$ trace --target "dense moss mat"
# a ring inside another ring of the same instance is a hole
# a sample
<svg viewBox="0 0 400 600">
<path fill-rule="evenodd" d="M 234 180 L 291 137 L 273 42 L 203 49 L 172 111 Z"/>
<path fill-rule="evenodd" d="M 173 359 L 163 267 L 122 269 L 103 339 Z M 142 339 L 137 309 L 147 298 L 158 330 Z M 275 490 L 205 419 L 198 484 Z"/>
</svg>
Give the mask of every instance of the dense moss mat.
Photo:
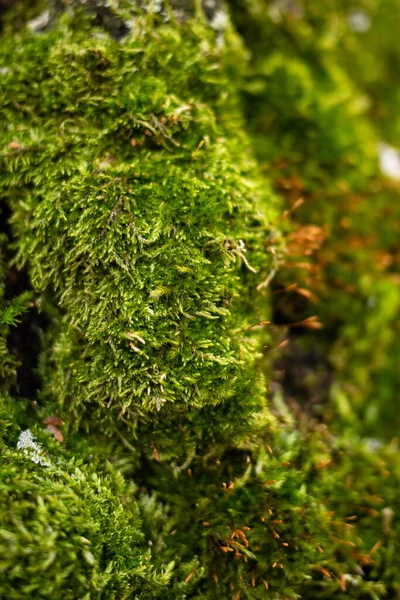
<svg viewBox="0 0 400 600">
<path fill-rule="evenodd" d="M 400 510 L 396 399 L 398 395 L 399 231 L 398 184 L 380 173 L 380 142 L 396 144 L 396 92 L 388 89 L 395 72 L 390 56 L 397 56 L 393 0 L 361 7 L 356 15 L 344 3 L 333 1 L 324 11 L 319 3 L 238 1 L 204 10 L 192 3 L 133 7 L 130 1 L 52 2 L 52 10 L 25 28 L 22 6 L 8 16 L 0 45 L 2 150 L 0 158 L 0 183 L 6 224 L 2 241 L 0 325 L 1 424 L 0 535 L 0 595 L 9 598 L 147 598 L 213 600 L 351 598 L 364 599 L 400 598 L 398 514 Z M 38 315 L 35 368 L 41 384 L 23 385 L 26 355 L 14 341 L 28 335 L 18 322 Z M 378 27 L 355 31 L 369 20 Z"/>
<path fill-rule="evenodd" d="M 208 577 L 199 582 L 194 598 L 338 598 L 375 598 L 398 597 L 398 536 L 395 523 L 398 506 L 399 473 L 397 464 L 398 448 L 396 443 L 378 449 L 370 442 L 351 437 L 338 440 L 322 427 L 307 431 L 286 423 L 273 428 L 263 438 L 253 439 L 234 449 L 216 448 L 207 456 L 193 460 L 188 471 L 178 474 L 175 484 L 171 487 L 171 475 L 163 465 L 154 465 L 150 481 L 176 513 L 176 530 L 173 541 L 184 557 L 195 550 L 206 566 Z"/>
<path fill-rule="evenodd" d="M 166 564 L 161 557 L 154 556 L 148 539 L 144 536 L 140 509 L 134 498 L 134 487 L 123 480 L 122 475 L 108 464 L 98 469 L 95 464 L 83 463 L 60 451 L 59 444 L 42 433 L 43 446 L 28 429 L 20 433 L 16 448 L 5 445 L 4 436 L 10 441 L 10 430 L 16 429 L 14 419 L 7 423 L 12 409 L 4 398 L 1 405 L 2 431 L 0 493 L 1 497 L 0 562 L 0 587 L 2 597 L 11 599 L 42 598 L 117 598 L 133 596 L 139 598 L 184 598 L 188 586 L 182 581 L 196 564 L 190 563 L 183 569 L 175 568 L 174 560 Z M 153 502 L 152 509 L 161 511 Z"/>
<path fill-rule="evenodd" d="M 132 430 L 139 420 L 151 416 L 153 424 L 188 413 L 201 415 L 202 408 L 221 406 L 225 416 L 216 429 L 216 435 L 232 435 L 232 427 L 244 424 L 263 394 L 253 363 L 257 355 L 249 327 L 256 323 L 256 286 L 267 277 L 275 258 L 265 250 L 274 234 L 266 215 L 275 211 L 272 194 L 258 183 L 234 88 L 228 77 L 227 55 L 217 49 L 207 28 L 159 26 L 153 32 L 147 19 L 138 21 L 136 31 L 121 44 L 94 33 L 88 40 L 86 28 L 69 29 L 66 23 L 48 34 L 28 35 L 4 45 L 2 56 L 7 73 L 2 104 L 5 148 L 3 188 L 13 208 L 12 222 L 18 243 L 18 265 L 28 264 L 33 288 L 50 296 L 62 310 L 53 331 L 50 364 L 45 366 L 44 394 L 51 394 L 66 407 L 72 420 L 101 417 L 104 429 L 119 416 Z"/>
</svg>

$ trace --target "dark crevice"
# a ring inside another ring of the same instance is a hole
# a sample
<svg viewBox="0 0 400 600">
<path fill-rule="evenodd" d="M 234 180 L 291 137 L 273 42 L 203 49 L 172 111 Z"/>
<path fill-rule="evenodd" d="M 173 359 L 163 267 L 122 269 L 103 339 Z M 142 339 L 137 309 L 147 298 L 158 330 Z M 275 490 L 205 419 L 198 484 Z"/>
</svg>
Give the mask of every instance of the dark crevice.
<svg viewBox="0 0 400 600">
<path fill-rule="evenodd" d="M 42 332 L 48 327 L 49 319 L 45 313 L 39 313 L 35 306 L 22 315 L 18 324 L 10 329 L 7 341 L 9 351 L 18 361 L 16 384 L 12 386 L 10 391 L 13 396 L 21 396 L 30 400 L 35 400 L 38 392 L 41 388 L 41 379 L 37 371 L 41 349 Z M 29 290 L 31 286 L 27 286 L 24 290 Z"/>
<path fill-rule="evenodd" d="M 0 32 L 3 28 L 3 23 L 4 17 L 7 11 L 12 8 L 13 2 L 14 4 L 14 0 L 0 0 Z"/>
<path fill-rule="evenodd" d="M 41 379 L 37 371 L 41 349 L 42 333 L 49 327 L 49 318 L 47 314 L 40 311 L 33 305 L 28 311 L 21 316 L 17 325 L 10 327 L 7 339 L 7 346 L 10 354 L 16 358 L 18 364 L 15 383 L 10 390 L 11 395 L 25 398 L 31 400 L 35 400 L 38 392 L 41 388 Z M 12 266 L 7 269 L 4 296 L 5 301 L 9 301 L 27 291 L 32 291 L 30 280 L 26 269 L 18 269 Z M 0 228 L 1 232 L 6 234 L 8 242 L 5 252 L 8 265 L 12 258 L 12 233 L 9 221 L 11 212 L 8 206 L 4 202 L 1 207 L 1 219 Z"/>
<path fill-rule="evenodd" d="M 289 324 L 298 323 L 308 318 L 313 311 L 308 299 L 298 294 L 287 291 L 280 293 L 279 288 L 273 285 L 273 323 L 288 330 L 285 337 L 290 342 L 273 365 L 273 380 L 271 384 L 271 392 L 278 386 L 282 392 L 286 403 L 297 418 L 306 414 L 319 420 L 323 418 L 324 406 L 329 402 L 331 389 L 333 382 L 333 371 L 328 359 L 326 344 L 327 330 L 321 336 L 321 332 L 303 327 L 289 327 Z M 333 339 L 333 333 L 331 337 L 328 332 L 328 339 Z"/>
<path fill-rule="evenodd" d="M 284 353 L 274 364 L 275 373 L 273 386 L 277 384 L 281 386 L 286 402 L 292 410 L 293 414 L 298 416 L 305 413 L 318 419 L 323 418 L 323 408 L 329 401 L 331 387 L 333 383 L 333 373 L 325 354 L 315 341 L 307 347 L 303 347 L 300 336 L 290 337 L 290 343 Z"/>
</svg>

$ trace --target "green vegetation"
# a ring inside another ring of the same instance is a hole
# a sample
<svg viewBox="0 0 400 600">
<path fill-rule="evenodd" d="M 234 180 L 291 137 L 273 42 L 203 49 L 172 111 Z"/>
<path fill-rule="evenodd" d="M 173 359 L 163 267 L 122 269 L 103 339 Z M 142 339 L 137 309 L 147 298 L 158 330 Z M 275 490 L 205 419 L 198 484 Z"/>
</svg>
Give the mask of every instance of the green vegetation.
<svg viewBox="0 0 400 600">
<path fill-rule="evenodd" d="M 44 451 L 29 430 L 21 432 L 16 449 L 2 446 L 1 489 L 1 518 L 2 528 L 0 532 L 1 564 L 0 584 L 2 596 L 12 599 L 63 597 L 67 599 L 84 598 L 117 598 L 134 594 L 138 598 L 182 598 L 181 585 L 175 582 L 174 562 L 155 567 L 151 549 L 141 529 L 140 509 L 133 499 L 133 486 L 124 482 L 122 475 L 110 468 L 109 473 L 99 476 L 92 465 L 79 463 L 73 459 L 63 456 L 53 446 Z"/>
<path fill-rule="evenodd" d="M 6 17 L 0 42 L 1 116 L 0 184 L 2 199 L 0 338 L 0 450 L 0 596 L 7 598 L 234 600 L 343 598 L 368 599 L 400 598 L 399 539 L 400 479 L 397 412 L 400 302 L 398 233 L 400 229 L 399 186 L 396 176 L 385 176 L 384 151 L 398 144 L 396 66 L 396 0 L 377 1 L 353 8 L 337 0 L 327 3 L 274 0 L 233 0 L 226 6 L 170 3 L 134 7 L 131 1 L 85 2 L 50 2 L 50 12 L 30 23 L 47 6 L 41 1 L 26 14 L 21 2 Z"/>
<path fill-rule="evenodd" d="M 192 412 L 195 424 L 200 418 L 201 436 L 211 408 L 221 405 L 224 415 L 216 424 L 216 435 L 231 434 L 233 425 L 244 424 L 263 392 L 257 392 L 254 343 L 245 330 L 255 319 L 252 301 L 256 284 L 266 277 L 272 261 L 266 256 L 264 244 L 272 230 L 261 211 L 264 198 L 253 181 L 255 166 L 248 152 L 236 95 L 224 68 L 211 53 L 212 41 L 191 30 L 179 32 L 168 26 L 152 31 L 144 20 L 141 33 L 121 44 L 104 37 L 88 38 L 85 29 L 69 30 L 65 25 L 38 39 L 35 33 L 10 42 L 3 54 L 3 65 L 15 64 L 6 77 L 3 113 L 6 173 L 3 182 L 12 205 L 14 232 L 20 241 L 17 258 L 20 265 L 28 263 L 33 287 L 56 300 L 61 312 L 54 329 L 49 371 L 45 378 L 45 390 L 65 406 L 72 420 L 97 417 L 106 428 L 109 419 L 111 429 L 119 415 L 132 430 L 139 420 L 151 415 L 151 425 Z M 160 45 L 169 48 L 169 54 L 160 53 Z"/>
</svg>

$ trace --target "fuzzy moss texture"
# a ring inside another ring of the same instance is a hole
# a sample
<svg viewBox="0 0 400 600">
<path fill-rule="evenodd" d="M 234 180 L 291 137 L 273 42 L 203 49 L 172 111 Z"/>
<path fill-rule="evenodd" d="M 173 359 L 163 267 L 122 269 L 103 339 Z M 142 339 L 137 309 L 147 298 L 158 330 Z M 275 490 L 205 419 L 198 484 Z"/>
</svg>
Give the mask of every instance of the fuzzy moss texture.
<svg viewBox="0 0 400 600">
<path fill-rule="evenodd" d="M 400 478 L 397 416 L 400 288 L 398 182 L 380 174 L 378 150 L 384 142 L 400 146 L 394 61 L 398 53 L 395 15 L 399 0 L 375 0 L 351 9 L 343 2 L 241 0 L 228 3 L 145 3 L 59 0 L 16 5 L 6 17 L 0 42 L 1 102 L 0 190 L 2 220 L 0 278 L 0 597 L 10 599 L 276 600 L 352 598 L 362 600 L 400 598 Z"/>
</svg>

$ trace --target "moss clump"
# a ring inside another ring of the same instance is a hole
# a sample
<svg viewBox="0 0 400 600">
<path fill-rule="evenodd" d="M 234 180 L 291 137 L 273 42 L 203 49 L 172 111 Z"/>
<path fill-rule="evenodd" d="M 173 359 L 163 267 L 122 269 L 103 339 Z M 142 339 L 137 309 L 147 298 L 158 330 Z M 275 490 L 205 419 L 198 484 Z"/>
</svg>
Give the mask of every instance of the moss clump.
<svg viewBox="0 0 400 600">
<path fill-rule="evenodd" d="M 265 253 L 272 231 L 261 211 L 273 211 L 273 198 L 247 179 L 256 176 L 234 89 L 227 76 L 225 56 L 205 28 L 187 27 L 181 30 L 163 25 L 153 31 L 150 20 L 143 19 L 134 33 L 119 44 L 110 39 L 63 28 L 38 36 L 29 34 L 2 45 L 2 60 L 8 71 L 2 105 L 2 120 L 11 124 L 4 132 L 3 187 L 12 205 L 19 264 L 28 264 L 34 290 L 47 294 L 61 309 L 51 348 L 51 364 L 44 381 L 44 394 L 52 394 L 73 419 L 90 421 L 96 413 L 107 429 L 120 417 L 130 428 L 150 414 L 154 423 L 211 407 L 223 406 L 225 434 L 246 421 L 263 395 L 255 370 L 255 346 L 248 332 L 257 319 L 253 306 L 256 286 L 267 277 L 273 261 Z"/>
<path fill-rule="evenodd" d="M 139 599 L 183 598 L 182 584 L 177 584 L 174 578 L 174 563 L 165 564 L 158 557 L 156 569 L 150 546 L 142 531 L 139 507 L 133 498 L 133 486 L 125 482 L 120 474 L 111 468 L 100 476 L 94 467 L 63 455 L 55 445 L 47 441 L 47 449 L 36 441 L 29 429 L 20 434 L 16 450 L 6 446 L 2 446 L 0 496 L 1 529 L 0 534 L 0 587 L 2 597 L 16 600 L 30 598 L 53 598 L 58 596 L 66 599 L 87 598 L 85 599 L 127 597 L 131 595 Z"/>
<path fill-rule="evenodd" d="M 264 425 L 264 436 L 252 438 L 235 447 L 214 446 L 208 454 L 193 458 L 189 466 L 179 471 L 161 463 L 150 465 L 147 480 L 151 488 L 157 489 L 159 499 L 167 503 L 175 532 L 169 543 L 181 557 L 189 558 L 193 554 L 197 555 L 204 570 L 192 597 L 198 599 L 236 598 L 259 599 L 270 596 L 280 598 L 385 598 L 396 593 L 399 583 L 395 556 L 399 549 L 397 515 L 399 474 L 397 463 L 398 449 L 396 442 L 385 446 L 373 440 L 357 439 L 353 436 L 338 438 L 332 435 L 324 425 L 306 429 L 285 421 L 291 417 L 283 411 L 273 426 Z"/>
</svg>

